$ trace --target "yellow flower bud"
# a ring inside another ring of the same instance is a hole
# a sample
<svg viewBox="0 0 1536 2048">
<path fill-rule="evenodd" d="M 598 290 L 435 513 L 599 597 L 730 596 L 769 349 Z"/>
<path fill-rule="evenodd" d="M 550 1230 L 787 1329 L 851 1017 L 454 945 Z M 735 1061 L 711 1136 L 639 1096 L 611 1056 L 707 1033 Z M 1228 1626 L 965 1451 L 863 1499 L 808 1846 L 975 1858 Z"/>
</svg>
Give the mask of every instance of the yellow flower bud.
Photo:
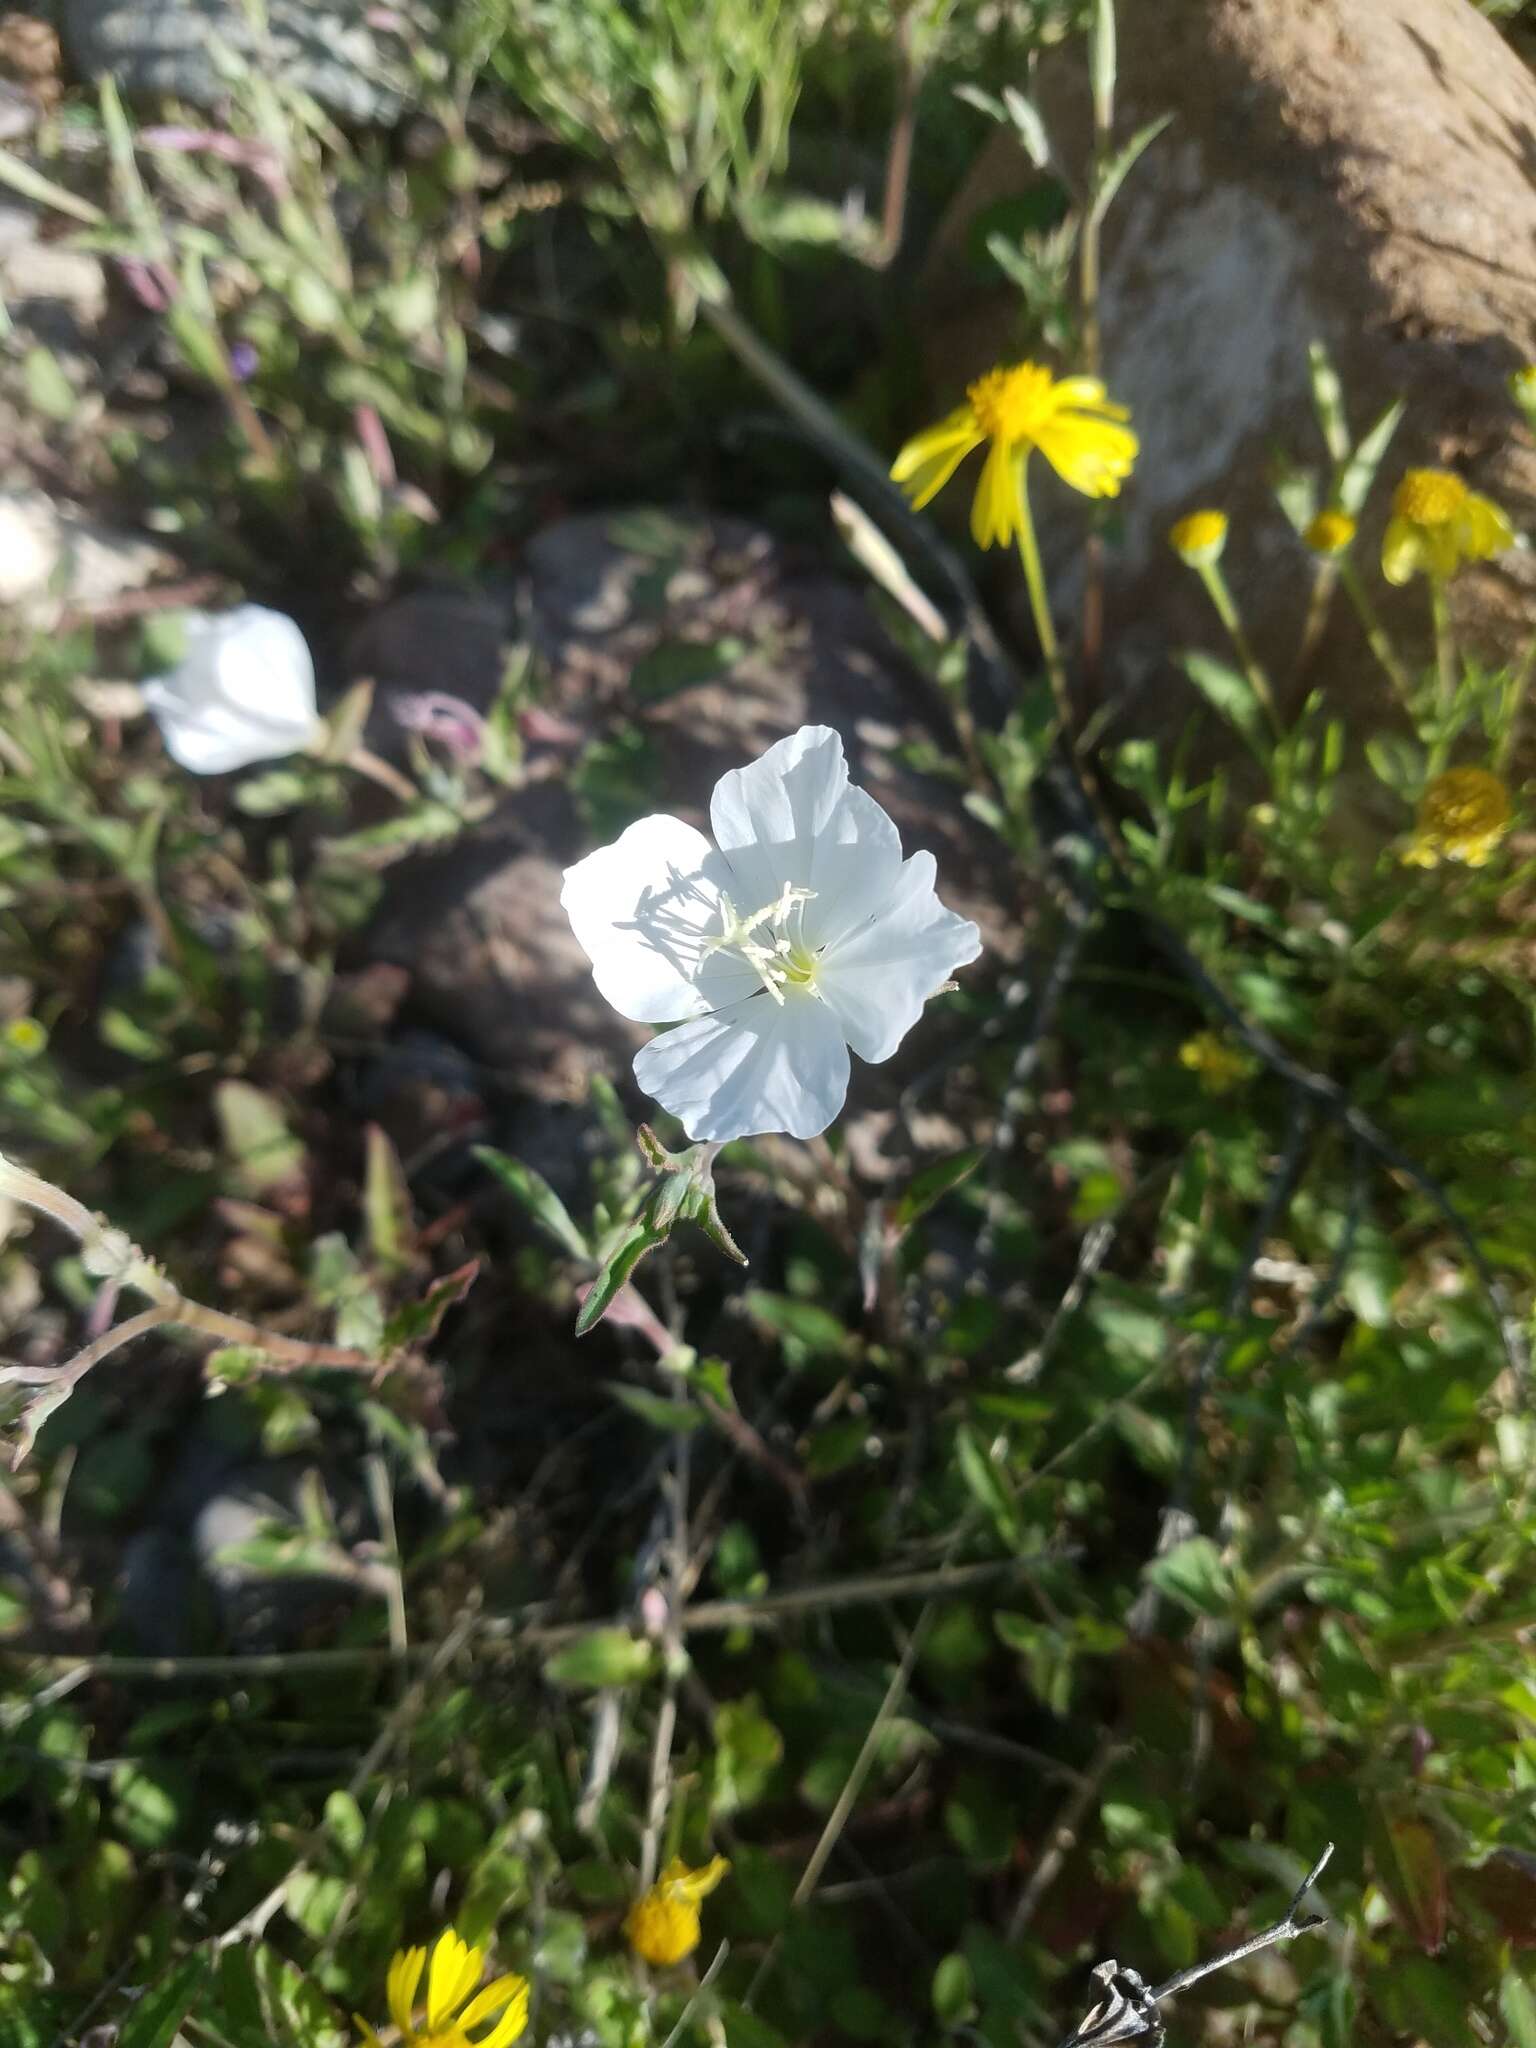
<svg viewBox="0 0 1536 2048">
<path fill-rule="evenodd" d="M 1228 1093 L 1251 1075 L 1254 1069 L 1250 1056 L 1214 1031 L 1206 1030 L 1195 1034 L 1181 1046 L 1178 1054 L 1181 1065 L 1198 1075 L 1204 1088 L 1214 1096 Z"/>
<path fill-rule="evenodd" d="M 1348 513 L 1336 508 L 1325 508 L 1315 516 L 1304 531 L 1303 538 L 1307 547 L 1320 556 L 1335 558 L 1346 552 L 1356 536 L 1357 528 L 1356 522 Z"/>
<path fill-rule="evenodd" d="M 1216 509 L 1199 509 L 1181 518 L 1169 531 L 1169 542 L 1182 561 L 1195 568 L 1213 565 L 1221 557 L 1228 535 L 1228 520 L 1225 514 Z"/>
<path fill-rule="evenodd" d="M 685 1959 L 698 1945 L 701 1935 L 700 1899 L 717 1886 L 730 1867 L 726 1858 L 715 1857 L 705 1866 L 693 1870 L 677 1857 L 670 1861 L 656 1883 L 631 1906 L 623 1926 L 633 1951 L 644 1961 L 656 1967 L 669 1967 Z"/>
</svg>

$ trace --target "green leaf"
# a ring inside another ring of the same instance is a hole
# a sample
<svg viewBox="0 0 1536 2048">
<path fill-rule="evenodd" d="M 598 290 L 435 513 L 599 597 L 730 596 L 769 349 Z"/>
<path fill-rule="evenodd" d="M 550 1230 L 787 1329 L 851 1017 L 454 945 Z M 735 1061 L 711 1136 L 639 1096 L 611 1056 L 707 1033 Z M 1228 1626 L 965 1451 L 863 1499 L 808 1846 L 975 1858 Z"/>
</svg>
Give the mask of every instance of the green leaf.
<svg viewBox="0 0 1536 2048">
<path fill-rule="evenodd" d="M 931 1163 L 915 1174 L 897 1202 L 891 1226 L 894 1235 L 901 1236 L 945 1195 L 971 1175 L 985 1156 L 985 1147 L 972 1147 Z"/>
<path fill-rule="evenodd" d="M 1527 1983 L 1512 1968 L 1503 1974 L 1499 1990 L 1499 2011 L 1509 2030 L 1511 2048 L 1536 2048 L 1536 1997 Z"/>
<path fill-rule="evenodd" d="M 740 659 L 745 650 L 742 642 L 730 636 L 711 643 L 677 642 L 664 643 L 639 658 L 630 671 L 629 693 L 641 703 L 650 704 L 660 702 L 687 688 L 713 681 L 727 673 Z"/>
<path fill-rule="evenodd" d="M 669 1230 L 650 1227 L 642 1221 L 636 1221 L 608 1255 L 582 1301 L 575 1324 L 575 1334 L 579 1337 L 588 1333 L 607 1312 L 618 1294 L 646 1255 L 666 1240 Z"/>
<path fill-rule="evenodd" d="M 1325 344 L 1315 338 L 1308 347 L 1309 378 L 1315 415 L 1331 458 L 1337 464 L 1345 463 L 1350 453 L 1350 440 L 1342 384 Z"/>
<path fill-rule="evenodd" d="M 547 1658 L 543 1675 L 553 1685 L 567 1689 L 596 1689 L 635 1682 L 650 1670 L 655 1660 L 654 1646 L 622 1629 L 613 1627 L 594 1630 Z"/>
<path fill-rule="evenodd" d="M 336 1788 L 326 1798 L 324 1811 L 325 1825 L 333 1840 L 348 1858 L 356 1858 L 362 1851 L 366 1838 L 366 1821 L 356 1798 L 344 1788 Z"/>
<path fill-rule="evenodd" d="M 156 1987 L 143 1994 L 117 2032 L 117 2048 L 168 2048 L 196 2002 L 209 1974 L 208 1956 L 198 1952 L 184 1960 Z"/>
<path fill-rule="evenodd" d="M 1341 507 L 1352 516 L 1358 516 L 1365 502 L 1385 452 L 1405 412 L 1405 401 L 1399 400 L 1388 407 L 1368 432 L 1348 460 L 1340 477 L 1337 494 Z"/>
<path fill-rule="evenodd" d="M 1249 681 L 1242 673 L 1216 658 L 1198 651 L 1189 651 L 1179 657 L 1179 665 L 1213 708 L 1253 745 L 1257 744 L 1263 728 L 1264 714 Z"/>
<path fill-rule="evenodd" d="M 235 1177 L 246 1192 L 259 1195 L 300 1178 L 304 1170 L 306 1157 L 303 1145 L 290 1133 L 283 1111 L 274 1098 L 242 1080 L 225 1080 L 215 1089 L 215 1103 L 225 1151 L 230 1159 Z"/>
<path fill-rule="evenodd" d="M 931 2001 L 936 2020 L 947 2029 L 967 2024 L 975 2015 L 974 1986 L 970 1964 L 963 1954 L 952 1952 L 941 1959 L 934 1972 L 931 1991 Z"/>
<path fill-rule="evenodd" d="M 1123 183 L 1143 153 L 1171 123 L 1173 116 L 1171 112 L 1157 117 L 1143 125 L 1103 167 L 1090 207 L 1091 218 L 1101 222 Z"/>
<path fill-rule="evenodd" d="M 689 1433 L 698 1428 L 704 1420 L 702 1412 L 688 1402 L 670 1400 L 641 1389 L 610 1381 L 609 1389 L 618 1401 L 653 1427 L 672 1434 Z"/>
<path fill-rule="evenodd" d="M 381 1338 L 381 1349 L 387 1352 L 431 1342 L 449 1309 L 463 1301 L 478 1276 L 480 1260 L 473 1259 L 432 1285 L 418 1301 L 404 1305 L 393 1313 L 385 1323 Z"/>
<path fill-rule="evenodd" d="M 1234 1587 L 1216 1544 L 1208 1537 L 1198 1535 L 1184 1539 L 1147 1565 L 1143 1576 L 1160 1591 L 1197 1614 L 1219 1618 L 1230 1615 L 1235 1602 Z"/>
<path fill-rule="evenodd" d="M 409 1263 L 414 1247 L 413 1211 L 409 1189 L 399 1155 L 385 1131 L 377 1124 L 367 1125 L 363 1206 L 372 1260 L 387 1272 L 395 1272 Z"/>
<path fill-rule="evenodd" d="M 534 1168 L 492 1147 L 475 1146 L 473 1155 L 493 1173 L 532 1217 L 574 1257 L 586 1263 L 592 1256 L 591 1248 L 585 1235 L 576 1224 L 558 1195 Z"/>
</svg>

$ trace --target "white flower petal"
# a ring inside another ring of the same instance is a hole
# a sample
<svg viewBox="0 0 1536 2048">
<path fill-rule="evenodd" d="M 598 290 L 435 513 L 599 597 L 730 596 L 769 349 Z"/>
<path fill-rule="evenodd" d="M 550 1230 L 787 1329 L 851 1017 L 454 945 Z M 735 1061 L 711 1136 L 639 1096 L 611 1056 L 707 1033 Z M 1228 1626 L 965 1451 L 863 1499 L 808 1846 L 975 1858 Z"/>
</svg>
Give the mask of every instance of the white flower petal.
<svg viewBox="0 0 1536 2048">
<path fill-rule="evenodd" d="M 719 1141 L 778 1132 L 803 1140 L 818 1135 L 834 1121 L 846 1099 L 850 1063 L 842 1030 L 826 1005 L 805 994 L 791 995 L 782 1005 L 763 993 L 661 1035 L 638 1053 L 633 1067 L 638 1085 L 682 1121 L 691 1141 Z"/>
<path fill-rule="evenodd" d="M 850 787 L 840 734 L 824 726 L 807 726 L 767 750 L 757 761 L 721 777 L 711 802 L 711 827 L 737 878 L 734 907 L 745 916 L 778 897 L 787 882 L 814 892 L 801 913 L 799 932 L 811 948 L 825 947 L 872 914 L 895 889 L 902 861 L 898 830 L 877 802 L 861 789 Z"/>
<path fill-rule="evenodd" d="M 318 726 L 313 661 L 303 634 L 291 617 L 249 604 L 220 615 L 194 613 L 188 617 L 185 655 L 174 671 L 144 684 L 142 698 L 160 726 L 168 751 L 179 764 L 196 773 L 223 773 L 298 751 L 310 742 Z"/>
<path fill-rule="evenodd" d="M 891 899 L 874 918 L 827 950 L 818 967 L 817 986 L 854 1050 L 865 1060 L 876 1064 L 889 1058 L 922 1012 L 925 1002 L 957 968 L 977 958 L 982 948 L 978 926 L 948 910 L 934 894 L 935 864 L 932 854 L 920 851 L 905 862 Z"/>
<path fill-rule="evenodd" d="M 637 1022 L 661 1023 L 690 1018 L 743 999 L 760 986 L 759 978 L 737 953 L 706 952 L 706 942 L 722 930 L 721 881 L 730 877 L 725 863 L 701 833 L 679 820 L 660 813 L 633 823 L 614 843 L 591 854 L 565 872 L 561 899 L 578 942 L 591 960 L 597 988 L 620 1014 Z"/>
</svg>

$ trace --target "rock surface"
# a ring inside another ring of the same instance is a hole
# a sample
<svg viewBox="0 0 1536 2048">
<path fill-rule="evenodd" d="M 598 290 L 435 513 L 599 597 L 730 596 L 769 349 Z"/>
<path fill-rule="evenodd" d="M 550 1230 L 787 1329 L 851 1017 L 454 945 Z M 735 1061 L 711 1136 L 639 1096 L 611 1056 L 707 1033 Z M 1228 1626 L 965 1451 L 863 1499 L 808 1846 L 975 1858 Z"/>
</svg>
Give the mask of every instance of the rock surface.
<svg viewBox="0 0 1536 2048">
<path fill-rule="evenodd" d="M 174 566 L 164 550 L 149 540 L 113 529 L 76 513 L 39 490 L 0 491 L 0 604 L 33 627 L 47 631 L 68 609 L 88 613 L 105 607 Z"/>
<path fill-rule="evenodd" d="M 1518 527 L 1536 528 L 1536 451 L 1504 386 L 1510 370 L 1536 356 L 1536 78 L 1466 0 L 1140 0 L 1121 10 L 1118 134 L 1170 110 L 1175 119 L 1132 173 L 1107 220 L 1102 301 L 1106 373 L 1113 392 L 1132 407 L 1144 449 L 1109 556 L 1108 640 L 1117 683 L 1156 682 L 1132 716 L 1146 726 L 1179 721 L 1189 700 L 1167 690 L 1169 647 L 1221 644 L 1200 588 L 1166 548 L 1168 524 L 1197 504 L 1224 506 L 1234 525 L 1225 565 L 1265 660 L 1284 678 L 1293 659 L 1313 569 L 1267 487 L 1274 453 L 1324 467 L 1308 392 L 1307 343 L 1323 339 L 1337 364 L 1357 434 L 1400 394 L 1410 405 L 1363 522 L 1359 559 L 1405 647 L 1427 654 L 1423 588 L 1389 593 L 1374 568 L 1392 482 L 1410 462 L 1450 465 L 1506 506 Z M 931 301 L 950 310 L 935 332 L 931 359 L 944 403 L 964 380 L 1015 352 L 1016 294 L 984 286 L 965 253 L 987 208 L 1028 189 L 1037 174 L 1008 138 L 986 150 L 936 242 L 926 282 Z M 1493 657 L 1512 654 L 1528 636 L 1536 556 L 1514 553 L 1456 584 L 1458 621 L 1471 644 Z M 1308 678 L 1360 713 L 1382 708 L 1385 688 L 1351 620 L 1339 606 Z M 1089 115 L 1079 62 L 1047 72 L 1040 95 L 1055 144 L 1069 167 L 1086 160 Z M 1069 628 L 1082 519 L 1062 493 L 1049 498 L 1057 590 Z"/>
<path fill-rule="evenodd" d="M 63 0 L 65 44 L 76 68 L 88 76 L 110 73 L 130 92 L 171 96 L 212 107 L 229 97 L 226 76 L 212 49 L 216 38 L 239 57 L 307 92 L 341 117 L 364 123 L 392 120 L 402 111 L 409 83 L 402 35 L 412 30 L 408 6 L 371 6 L 367 0 L 267 0 L 268 35 L 263 39 L 251 26 L 251 11 L 238 0 Z"/>
<path fill-rule="evenodd" d="M 539 535 L 525 552 L 524 630 L 546 667 L 545 705 L 560 719 L 560 737 L 533 754 L 530 782 L 448 853 L 398 869 L 371 938 L 372 955 L 410 969 L 413 1007 L 449 1032 L 506 1084 L 550 1102 L 578 1097 L 594 1067 L 622 1080 L 645 1031 L 618 1018 L 599 997 L 559 904 L 562 868 L 646 809 L 669 809 L 704 826 L 714 781 L 805 721 L 826 721 L 843 732 L 854 776 L 893 814 L 907 847 L 935 852 L 944 899 L 982 924 L 992 970 L 1020 944 L 1004 865 L 950 790 L 905 766 L 897 749 L 938 737 L 922 685 L 882 633 L 857 586 L 741 523 L 643 514 L 573 517 Z M 571 787 L 581 736 L 606 742 L 608 758 L 627 764 L 624 788 L 607 796 L 588 763 Z M 891 1094 L 893 1069 L 859 1069 L 856 1089 L 871 1100 Z M 439 643 L 417 689 L 458 667 L 455 652 Z M 935 1058 L 931 1037 L 917 1063 Z"/>
</svg>

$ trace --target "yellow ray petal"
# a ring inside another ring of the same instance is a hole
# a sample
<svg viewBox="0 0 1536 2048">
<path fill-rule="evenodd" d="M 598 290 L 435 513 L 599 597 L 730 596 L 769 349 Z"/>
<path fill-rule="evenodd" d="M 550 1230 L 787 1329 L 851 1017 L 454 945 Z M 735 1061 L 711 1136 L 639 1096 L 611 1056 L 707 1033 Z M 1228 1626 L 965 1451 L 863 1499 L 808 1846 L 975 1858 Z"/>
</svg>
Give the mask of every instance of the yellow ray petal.
<svg viewBox="0 0 1536 2048">
<path fill-rule="evenodd" d="M 529 1994 L 528 1981 L 515 1973 L 507 1973 L 495 1979 L 476 1994 L 459 2017 L 459 2025 L 466 2030 L 505 2007 L 521 2004 L 525 2017 Z"/>
<path fill-rule="evenodd" d="M 1118 494 L 1122 480 L 1131 473 L 1140 446 L 1135 433 L 1113 421 L 1066 415 L 1043 425 L 1037 435 L 1037 444 L 1051 465 L 1069 486 L 1091 497 L 1112 497 Z"/>
<path fill-rule="evenodd" d="M 387 2003 L 392 2021 L 402 2035 L 409 2037 L 411 2030 L 411 2018 L 417 1992 L 426 1961 L 425 1947 L 414 1947 L 394 1955 L 387 1975 L 386 1984 Z"/>
<path fill-rule="evenodd" d="M 1425 565 L 1419 529 L 1401 515 L 1394 515 L 1388 522 L 1383 538 L 1381 560 L 1382 574 L 1393 585 L 1405 585 Z"/>
<path fill-rule="evenodd" d="M 946 421 L 907 441 L 889 471 L 893 480 L 901 485 L 916 510 L 926 505 L 951 477 L 961 461 L 983 438 L 969 407 L 962 407 Z"/>
<path fill-rule="evenodd" d="M 496 2025 L 480 2044 L 478 2048 L 508 2048 L 524 2034 L 528 2020 L 530 1988 L 526 1980 L 515 1976 L 509 1976 L 498 1981 L 491 1989 L 497 1992 L 497 2003 L 501 2002 L 503 1987 L 510 1986 L 511 1991 L 504 2010 Z M 487 2007 L 484 2012 L 476 2011 L 482 2000 L 475 2000 L 463 2017 L 466 2027 L 495 2007 Z"/>
<path fill-rule="evenodd" d="M 974 497 L 971 516 L 971 533 L 979 547 L 1008 543 L 1019 525 L 1019 495 L 1021 488 L 1021 460 L 1004 443 L 995 442 L 989 451 Z"/>
<path fill-rule="evenodd" d="M 1512 546 L 1514 542 L 1513 528 L 1503 511 L 1488 498 L 1474 493 L 1469 496 L 1462 520 L 1461 544 L 1463 553 L 1470 559 L 1485 559 Z"/>
<path fill-rule="evenodd" d="M 469 1948 L 450 1927 L 439 1939 L 433 1951 L 428 1982 L 427 2018 L 430 2031 L 445 2029 L 456 2011 L 477 1985 L 483 1965 L 483 1950 Z"/>
</svg>

